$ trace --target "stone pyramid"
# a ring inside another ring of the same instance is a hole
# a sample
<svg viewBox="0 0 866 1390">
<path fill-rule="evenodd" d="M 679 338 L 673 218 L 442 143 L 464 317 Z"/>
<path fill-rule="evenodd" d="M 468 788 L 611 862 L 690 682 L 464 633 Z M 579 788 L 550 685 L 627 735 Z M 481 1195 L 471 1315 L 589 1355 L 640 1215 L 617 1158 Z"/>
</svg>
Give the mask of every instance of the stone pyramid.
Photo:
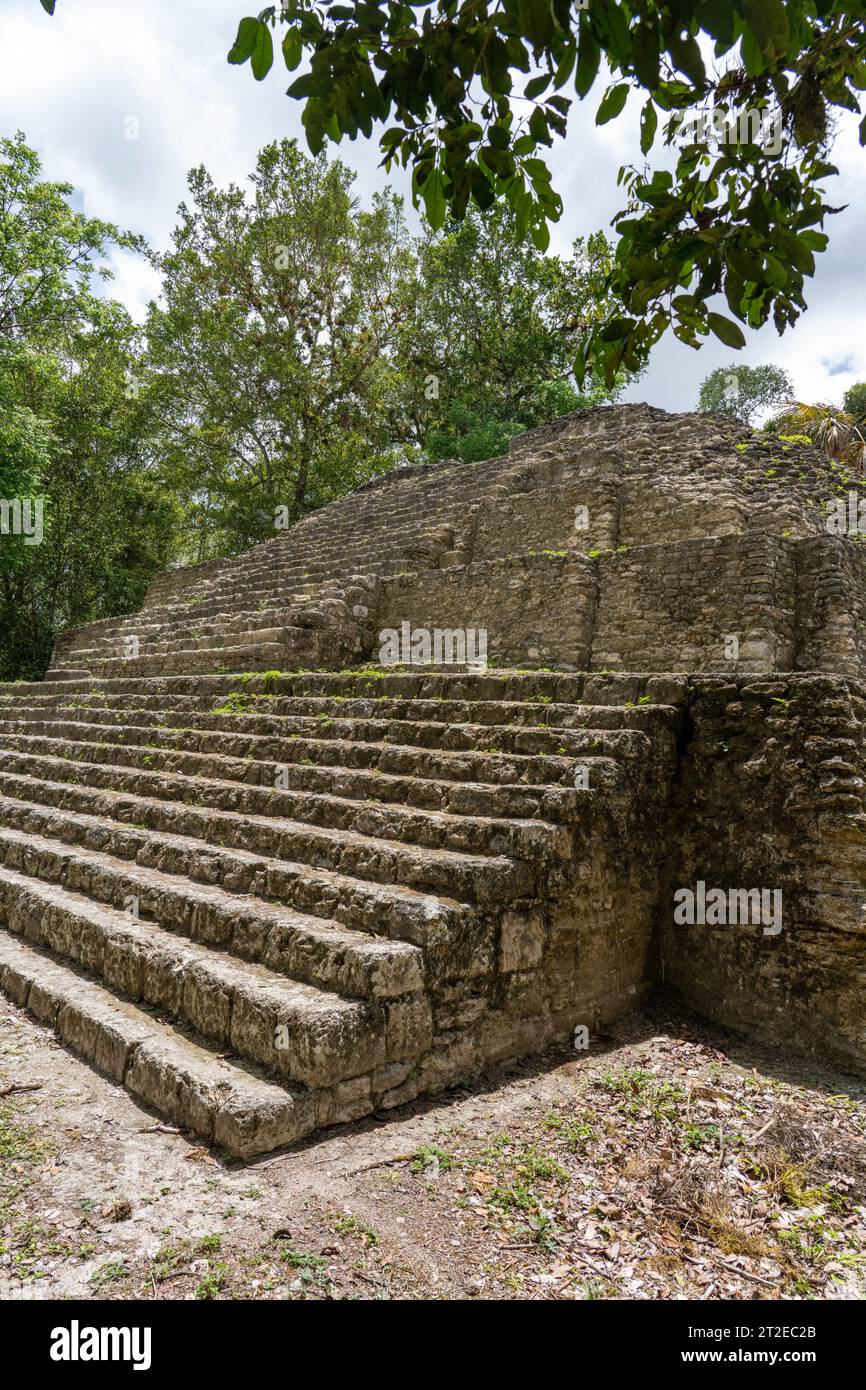
<svg viewBox="0 0 866 1390">
<path fill-rule="evenodd" d="M 800 442 L 756 434 L 728 420 L 624 405 L 580 412 L 514 439 L 509 455 L 481 463 L 397 470 L 242 555 L 158 575 L 139 612 L 61 634 L 45 681 L 0 686 L 0 987 L 80 1054 L 161 1114 L 242 1158 L 452 1085 L 489 1065 L 574 1037 L 578 1046 L 663 983 L 705 1016 L 742 1032 L 866 1071 L 865 566 L 858 524 L 862 483 Z M 396 633 L 398 665 L 382 657 Z"/>
</svg>

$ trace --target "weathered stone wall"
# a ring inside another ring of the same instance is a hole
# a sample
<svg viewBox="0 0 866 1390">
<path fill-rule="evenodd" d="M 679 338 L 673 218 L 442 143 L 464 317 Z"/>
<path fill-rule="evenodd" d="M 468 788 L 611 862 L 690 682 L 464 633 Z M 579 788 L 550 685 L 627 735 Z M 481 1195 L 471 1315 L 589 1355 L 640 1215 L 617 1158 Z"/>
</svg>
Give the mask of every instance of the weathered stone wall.
<svg viewBox="0 0 866 1390">
<path fill-rule="evenodd" d="M 485 506 L 478 509 L 474 526 L 467 539 L 468 553 L 473 561 L 486 560 L 534 551 L 578 551 L 585 552 L 615 547 L 618 527 L 619 503 L 618 487 L 610 481 L 596 482 L 574 477 L 566 483 L 515 495 L 506 494 L 495 507 Z M 581 516 L 577 515 L 577 508 L 584 509 Z"/>
<path fill-rule="evenodd" d="M 366 657 L 377 659 L 377 631 L 408 621 L 415 627 L 486 627 L 492 665 L 559 666 L 565 670 L 769 672 L 812 669 L 857 677 L 866 676 L 866 554 L 858 542 L 825 536 L 798 540 L 755 532 L 638 546 L 622 544 L 612 551 L 528 550 L 499 559 L 383 577 L 370 604 Z M 740 644 L 735 658 L 725 644 L 731 636 Z M 607 514 L 606 533 L 613 534 L 612 513 Z"/>
<path fill-rule="evenodd" d="M 866 689 L 858 683 L 818 676 L 692 680 L 684 709 L 684 743 L 666 836 L 666 870 L 661 904 L 662 976 L 701 1014 L 742 1032 L 799 1047 L 861 1072 L 866 1064 L 866 909 L 863 884 L 866 877 Z M 674 889 L 695 886 L 700 879 L 709 887 L 782 890 L 783 920 L 778 936 L 759 925 L 674 925 Z"/>
<path fill-rule="evenodd" d="M 393 577 L 413 573 L 409 616 L 416 626 L 469 626 L 475 620 L 462 611 L 460 585 L 467 584 L 467 603 L 484 613 L 495 660 L 526 664 L 652 669 L 728 669 L 719 638 L 734 634 L 742 647 L 737 669 L 823 669 L 866 676 L 866 654 L 860 644 L 863 569 L 856 542 L 827 536 L 822 505 L 862 487 L 809 448 L 754 434 L 742 425 L 706 415 L 671 416 L 643 405 L 582 411 L 514 440 L 506 456 L 474 464 L 402 469 L 323 509 L 248 553 L 157 576 L 140 613 L 83 628 L 58 640 L 53 667 L 94 674 L 118 674 L 127 655 L 122 639 L 135 636 L 136 673 L 344 664 L 370 655 L 373 639 L 354 624 L 356 606 L 371 607 L 355 590 Z M 591 577 L 558 564 L 573 553 L 596 560 L 597 605 L 591 644 L 585 631 Z M 530 565 L 534 593 L 521 597 L 520 565 Z M 791 568 L 802 563 L 805 574 L 796 582 Z M 798 540 L 812 549 L 793 553 Z M 545 555 L 550 572 L 535 562 Z"/>
<path fill-rule="evenodd" d="M 750 535 L 703 539 L 651 547 L 629 548 L 598 559 L 598 602 L 590 665 L 597 669 L 765 671 L 793 667 L 795 581 L 793 556 L 788 542 L 775 537 Z M 734 660 L 725 649 L 726 638 L 732 636 L 739 642 L 739 654 Z"/>
<path fill-rule="evenodd" d="M 488 663 L 502 666 L 557 665 L 569 671 L 588 667 L 596 595 L 595 562 L 581 555 L 523 555 L 425 573 L 415 573 L 382 580 L 380 602 L 375 611 L 374 630 L 397 629 L 406 620 L 415 628 L 485 628 L 488 634 Z M 369 655 L 379 660 L 375 640 Z"/>
<path fill-rule="evenodd" d="M 797 609 L 796 622 L 797 644 L 794 667 L 804 670 L 832 671 L 862 679 L 866 676 L 866 553 L 858 541 L 825 536 L 819 539 L 801 541 L 797 546 Z"/>
</svg>

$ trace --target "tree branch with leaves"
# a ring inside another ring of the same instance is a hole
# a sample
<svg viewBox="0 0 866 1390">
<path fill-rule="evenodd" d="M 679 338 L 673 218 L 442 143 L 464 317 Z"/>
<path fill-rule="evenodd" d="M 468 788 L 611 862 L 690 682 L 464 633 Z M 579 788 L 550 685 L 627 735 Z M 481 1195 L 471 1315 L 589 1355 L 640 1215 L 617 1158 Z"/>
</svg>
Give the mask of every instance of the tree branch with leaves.
<svg viewBox="0 0 866 1390">
<path fill-rule="evenodd" d="M 744 332 L 772 320 L 780 334 L 805 310 L 804 286 L 828 240 L 822 225 L 835 208 L 828 202 L 823 182 L 838 171 L 829 159 L 834 112 L 857 112 L 866 81 L 866 10 L 861 0 L 511 0 L 436 0 L 408 5 L 399 0 L 369 0 L 331 4 L 323 0 L 288 0 L 242 20 L 228 59 L 263 79 L 274 63 L 277 44 L 289 71 L 309 63 L 288 89 L 303 105 L 303 122 L 311 150 L 384 127 L 379 140 L 384 164 L 411 168 L 413 194 L 434 227 L 464 216 L 472 202 L 483 210 L 504 199 L 540 249 L 548 247 L 549 227 L 563 212 L 547 163 L 548 149 L 565 134 L 573 101 L 587 99 L 607 71 L 611 79 L 596 110 L 599 126 L 620 116 L 630 97 L 641 100 L 641 152 L 645 162 L 656 145 L 678 154 L 674 171 L 639 163 L 619 171 L 629 201 L 613 223 L 619 242 L 607 285 L 617 304 L 586 336 L 575 363 L 578 376 L 601 371 L 610 383 L 621 368 L 636 370 L 668 329 L 694 348 L 710 333 L 732 348 L 744 346 Z M 768 127 L 782 136 L 771 145 L 760 135 Z M 729 312 L 721 313 L 712 302 L 721 294 Z"/>
</svg>

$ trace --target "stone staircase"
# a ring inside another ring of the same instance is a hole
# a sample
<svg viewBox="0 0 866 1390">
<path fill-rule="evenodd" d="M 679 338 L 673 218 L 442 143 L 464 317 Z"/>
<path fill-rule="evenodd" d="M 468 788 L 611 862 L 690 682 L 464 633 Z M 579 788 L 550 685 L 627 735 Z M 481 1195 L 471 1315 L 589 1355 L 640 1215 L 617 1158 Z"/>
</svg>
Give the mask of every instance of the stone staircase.
<svg viewBox="0 0 866 1390">
<path fill-rule="evenodd" d="M 60 1037 L 161 1112 L 239 1155 L 253 1154 L 454 1082 L 486 1062 L 535 1048 L 578 1023 L 598 1024 L 640 991 L 646 942 L 634 894 L 653 894 L 618 842 L 628 823 L 650 799 L 665 800 L 678 712 L 664 703 L 626 705 L 623 690 L 601 685 L 602 704 L 557 701 L 555 677 L 487 677 L 476 695 L 471 677 L 426 677 L 423 695 L 416 676 L 395 674 L 384 682 L 351 675 L 252 678 L 235 690 L 224 678 L 117 679 L 20 685 L 0 696 L 0 980 L 5 991 L 55 1028 Z M 585 940 L 594 920 L 611 926 L 603 941 Z"/>
<path fill-rule="evenodd" d="M 46 681 L 0 686 L 0 987 L 69 1045 L 161 1114 L 243 1158 L 292 1142 L 320 1127 L 383 1111 L 617 1018 L 663 979 L 712 1017 L 866 1066 L 862 1011 L 866 818 L 866 639 L 866 567 L 855 541 L 829 539 L 822 527 L 821 496 L 848 486 L 800 444 L 767 446 L 731 422 L 630 407 L 584 412 L 513 442 L 509 456 L 475 465 L 398 470 L 243 555 L 157 576 L 140 611 L 59 635 Z M 671 931 L 673 889 L 714 874 L 723 885 L 784 885 L 787 927 L 783 936 Z M 368 669 L 382 631 L 405 620 L 420 626 L 488 625 L 494 670 Z"/>
<path fill-rule="evenodd" d="M 450 465 L 396 470 L 343 500 L 335 502 L 245 554 L 157 576 L 139 613 L 70 630 L 58 637 L 51 669 L 54 678 L 304 668 L 346 667 L 375 655 L 375 635 L 383 591 L 394 578 L 418 576 L 422 584 L 432 571 L 458 571 L 473 560 L 488 562 L 513 549 L 534 554 L 533 543 L 579 554 L 633 539 L 620 522 L 611 479 L 626 473 L 643 494 L 667 453 L 678 472 L 683 469 L 679 430 L 664 413 L 633 406 L 633 417 L 654 427 L 656 437 L 633 435 L 628 462 L 621 458 L 621 411 L 584 411 L 579 438 L 560 441 L 543 429 L 514 442 L 510 455 L 466 467 Z M 713 471 L 718 440 L 706 417 L 692 417 L 693 456 L 688 465 L 702 478 Z M 591 503 L 592 524 L 584 531 L 574 529 L 574 501 Z M 659 504 L 665 516 L 671 509 L 666 495 Z M 732 441 L 745 432 L 730 426 Z"/>
</svg>

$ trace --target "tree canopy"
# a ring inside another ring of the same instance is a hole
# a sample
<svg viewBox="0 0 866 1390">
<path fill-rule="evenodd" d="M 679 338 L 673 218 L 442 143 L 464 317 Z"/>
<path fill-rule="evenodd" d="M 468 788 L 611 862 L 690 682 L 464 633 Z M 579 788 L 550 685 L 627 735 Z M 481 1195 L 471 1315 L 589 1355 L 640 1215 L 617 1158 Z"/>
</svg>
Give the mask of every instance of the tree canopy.
<svg viewBox="0 0 866 1390">
<path fill-rule="evenodd" d="M 521 238 L 514 214 L 505 204 L 486 213 L 470 210 L 461 223 L 450 222 L 440 231 L 418 239 L 412 316 L 405 328 L 401 345 L 414 437 L 430 459 L 456 457 L 472 461 L 502 453 L 513 435 L 572 410 L 612 398 L 597 380 L 588 380 L 583 393 L 575 387 L 572 363 L 584 335 L 605 311 L 604 285 L 612 251 L 603 233 L 577 240 L 568 258 L 542 254 Z"/>
<path fill-rule="evenodd" d="M 753 367 L 733 363 L 727 367 L 720 367 L 707 376 L 700 387 L 698 410 L 724 414 L 753 425 L 759 416 L 782 402 L 791 400 L 794 395 L 794 387 L 790 376 L 784 369 L 772 364 L 763 364 Z"/>
<path fill-rule="evenodd" d="M 285 0 L 241 21 L 228 59 L 263 80 L 275 61 L 275 39 L 290 72 L 309 62 L 287 91 L 304 103 L 303 120 L 310 148 L 318 153 L 327 141 L 370 136 L 378 123 L 384 165 L 411 167 L 413 192 L 434 227 L 464 215 L 472 202 L 483 210 L 504 199 L 539 248 L 548 246 L 548 224 L 561 216 L 562 200 L 553 187 L 546 152 L 565 134 L 571 107 L 606 82 L 595 116 L 600 125 L 619 117 L 631 95 L 641 101 L 641 152 L 645 159 L 619 171 L 629 201 L 615 220 L 618 243 L 608 279 L 615 305 L 586 335 L 576 362 L 579 378 L 595 366 L 611 381 L 622 365 L 635 371 L 667 328 L 695 348 L 710 332 L 734 349 L 746 342 L 740 323 L 755 329 L 771 319 L 781 334 L 805 309 L 804 285 L 828 239 L 821 227 L 831 211 L 823 182 L 837 170 L 829 160 L 835 112 L 859 112 L 859 94 L 866 86 L 866 31 L 863 0 L 590 0 L 355 0 Z M 651 168 L 647 157 L 660 144 L 676 154 L 675 169 Z M 730 316 L 712 306 L 716 295 L 724 295 Z M 860 143 L 866 143 L 866 118 L 860 123 Z"/>
<path fill-rule="evenodd" d="M 31 543 L 19 526 L 0 536 L 0 678 L 43 674 L 55 633 L 62 628 L 136 607 L 154 570 L 169 562 L 173 532 L 172 504 L 153 480 L 128 383 L 138 343 L 135 328 L 122 306 L 94 293 L 94 279 L 107 276 L 106 258 L 112 246 L 138 244 L 106 223 L 85 217 L 70 206 L 72 187 L 43 180 L 39 159 L 21 136 L 0 140 L 0 483 L 7 506 L 41 510 L 40 536 Z"/>
<path fill-rule="evenodd" d="M 843 401 L 843 410 L 854 418 L 858 424 L 866 423 L 866 381 L 853 384 L 846 392 Z"/>
<path fill-rule="evenodd" d="M 385 189 L 363 208 L 352 192 L 353 175 L 340 161 L 308 155 L 289 139 L 264 147 L 247 186 L 219 187 L 203 166 L 193 170 L 170 245 L 157 253 L 112 226 L 74 212 L 71 187 L 44 180 L 37 156 L 20 137 L 0 142 L 0 491 L 11 509 L 39 505 L 42 533 L 37 545 L 17 525 L 0 536 L 0 675 L 38 674 L 44 668 L 56 630 L 136 608 L 154 571 L 168 564 L 239 551 L 398 463 L 449 458 L 471 461 L 503 451 L 514 433 L 615 393 L 594 379 L 578 394 L 571 367 L 579 336 L 604 308 L 603 284 L 611 252 L 600 234 L 578 243 L 568 259 L 543 254 L 520 238 L 514 213 L 506 206 L 412 237 L 399 199 Z M 119 245 L 148 256 L 161 275 L 161 291 L 142 328 L 104 291 L 109 259 Z"/>
<path fill-rule="evenodd" d="M 542 254 L 520 238 L 509 208 L 478 213 L 417 238 L 410 237 L 400 201 L 385 189 L 366 211 L 352 195 L 353 173 L 339 161 L 307 155 L 290 139 L 262 149 L 248 191 L 234 185 L 219 189 L 204 167 L 194 170 L 170 249 L 150 257 L 162 276 L 162 293 L 147 319 L 141 406 L 153 419 L 164 476 L 186 511 L 188 559 L 245 547 L 272 534 L 279 508 L 286 524 L 398 463 L 440 458 L 481 459 L 502 451 L 515 433 L 613 393 L 595 380 L 582 395 L 575 389 L 572 364 L 583 331 L 604 309 L 603 284 L 611 250 L 602 234 L 577 244 L 569 260 Z"/>
<path fill-rule="evenodd" d="M 410 255 L 399 204 L 389 192 L 375 197 L 371 211 L 360 210 L 351 194 L 352 173 L 339 162 L 311 159 L 289 140 L 267 146 L 259 155 L 249 194 L 234 184 L 219 189 L 203 166 L 190 172 L 190 202 L 183 205 L 170 249 L 151 258 L 162 275 L 162 293 L 148 320 L 144 394 L 158 417 L 164 470 L 186 505 L 192 527 L 199 527 L 200 554 L 221 548 L 240 549 L 273 533 L 276 508 L 285 506 L 288 523 L 395 463 L 397 445 L 390 427 L 397 369 L 394 358 L 398 332 L 407 317 Z"/>
</svg>

